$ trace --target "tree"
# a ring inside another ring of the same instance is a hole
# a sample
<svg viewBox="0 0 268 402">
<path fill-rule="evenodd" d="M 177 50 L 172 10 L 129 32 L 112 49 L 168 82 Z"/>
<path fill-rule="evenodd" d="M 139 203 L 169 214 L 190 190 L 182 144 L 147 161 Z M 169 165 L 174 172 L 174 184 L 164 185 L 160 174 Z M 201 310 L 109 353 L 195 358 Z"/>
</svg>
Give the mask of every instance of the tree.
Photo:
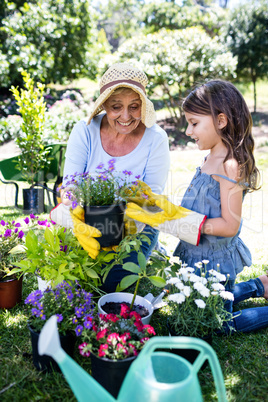
<svg viewBox="0 0 268 402">
<path fill-rule="evenodd" d="M 160 3 L 156 1 L 145 4 L 142 10 L 142 21 L 145 25 L 144 30 L 146 33 L 150 33 L 158 31 L 163 28 L 170 29 L 181 29 L 194 26 L 202 26 L 210 36 L 214 36 L 218 34 L 226 19 L 226 12 L 218 6 L 212 5 L 209 7 L 205 7 L 198 5 L 185 4 L 181 5 L 175 4 L 170 5 L 170 2 L 165 1 Z"/>
<path fill-rule="evenodd" d="M 263 1 L 256 3 L 254 0 L 251 4 L 247 4 L 239 7 L 234 10 L 231 16 L 226 35 L 228 44 L 233 54 L 238 57 L 237 72 L 238 77 L 244 80 L 250 81 L 253 83 L 254 93 L 254 112 L 256 112 L 257 104 L 256 83 L 258 79 L 265 78 L 267 77 L 268 65 L 268 6 L 267 2 Z"/>
<path fill-rule="evenodd" d="M 158 92 L 159 98 L 163 98 L 174 120 L 180 125 L 182 114 L 180 106 L 180 99 L 198 82 L 217 77 L 228 79 L 235 77 L 236 60 L 227 49 L 225 44 L 218 38 L 211 38 L 200 28 L 193 27 L 181 30 L 169 30 L 163 29 L 155 33 L 146 35 L 140 34 L 124 42 L 114 54 L 108 58 L 104 58 L 100 64 L 100 73 L 103 73 L 112 63 L 119 62 L 128 61 L 136 65 L 146 72 L 149 79 L 149 93 Z"/>
<path fill-rule="evenodd" d="M 66 79 L 73 79 L 85 73 L 91 78 L 95 78 L 93 67 L 91 75 L 91 68 L 87 64 L 88 59 L 87 54 L 98 45 L 97 14 L 90 5 L 88 0 L 48 0 L 25 2 L 17 0 L 17 4 L 22 3 L 17 7 L 15 3 L 8 3 L 4 17 L 1 22 L 0 33 L 1 39 L 0 52 L 0 59 L 8 64 L 8 71 L 5 67 L 5 75 L 0 77 L 0 86 L 21 85 L 21 70 L 27 70 L 33 78 L 37 78 L 45 82 L 62 82 Z"/>
</svg>

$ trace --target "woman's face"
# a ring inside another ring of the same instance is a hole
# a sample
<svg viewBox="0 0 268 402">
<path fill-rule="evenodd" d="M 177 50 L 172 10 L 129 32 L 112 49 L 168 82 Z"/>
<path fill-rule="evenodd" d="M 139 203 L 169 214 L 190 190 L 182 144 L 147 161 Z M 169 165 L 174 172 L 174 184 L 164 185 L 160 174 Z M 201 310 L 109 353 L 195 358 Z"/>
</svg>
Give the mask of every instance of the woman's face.
<svg viewBox="0 0 268 402">
<path fill-rule="evenodd" d="M 141 110 L 142 102 L 139 95 L 133 91 L 126 91 L 128 92 L 123 92 L 116 95 L 111 95 L 106 101 L 103 105 L 105 112 L 106 110 L 107 118 L 108 122 L 111 128 L 120 134 L 129 134 L 135 130 L 138 126 L 141 120 Z"/>
</svg>

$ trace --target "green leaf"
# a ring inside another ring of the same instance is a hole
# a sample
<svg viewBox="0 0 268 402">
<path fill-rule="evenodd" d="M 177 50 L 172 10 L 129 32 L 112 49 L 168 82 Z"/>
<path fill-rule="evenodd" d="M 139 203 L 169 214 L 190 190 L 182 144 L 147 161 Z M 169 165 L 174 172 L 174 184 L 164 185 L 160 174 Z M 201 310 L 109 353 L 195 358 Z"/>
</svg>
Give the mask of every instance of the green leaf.
<svg viewBox="0 0 268 402">
<path fill-rule="evenodd" d="M 139 273 L 141 272 L 141 268 L 136 264 L 132 262 L 128 262 L 124 264 L 123 265 L 123 269 L 127 270 L 134 273 Z"/>
<path fill-rule="evenodd" d="M 129 275 L 125 277 L 121 280 L 120 285 L 119 285 L 121 290 L 123 290 L 127 288 L 136 282 L 139 278 L 139 276 L 137 275 Z"/>
<path fill-rule="evenodd" d="M 45 229 L 44 236 L 47 242 L 51 247 L 52 248 L 54 249 L 54 236 L 51 230 L 48 227 Z"/>
<path fill-rule="evenodd" d="M 92 278 L 99 278 L 98 274 L 92 269 L 91 270 L 90 268 L 86 270 L 87 275 Z"/>
<path fill-rule="evenodd" d="M 27 235 L 25 239 L 25 244 L 28 252 L 35 253 L 38 245 L 38 239 L 37 237 L 32 230 L 30 230 Z"/>
<path fill-rule="evenodd" d="M 152 276 L 148 277 L 148 278 L 153 285 L 157 287 L 164 287 L 166 285 L 166 281 L 162 278 L 157 276 Z"/>
<path fill-rule="evenodd" d="M 145 255 L 141 252 L 139 252 L 138 255 L 138 261 L 139 265 L 143 271 L 144 270 L 146 269 L 147 261 Z"/>
</svg>

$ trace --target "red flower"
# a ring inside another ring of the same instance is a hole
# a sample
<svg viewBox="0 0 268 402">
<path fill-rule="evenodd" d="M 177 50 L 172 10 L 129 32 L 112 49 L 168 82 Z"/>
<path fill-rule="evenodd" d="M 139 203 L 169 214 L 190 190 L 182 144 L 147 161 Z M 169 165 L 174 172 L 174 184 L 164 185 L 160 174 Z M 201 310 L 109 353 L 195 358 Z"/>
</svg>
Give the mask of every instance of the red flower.
<svg viewBox="0 0 268 402">
<path fill-rule="evenodd" d="M 108 351 L 108 344 L 103 344 L 101 345 L 100 346 L 98 352 L 99 357 L 104 357 L 106 354 L 107 349 Z"/>
<path fill-rule="evenodd" d="M 143 331 L 144 326 L 142 322 L 142 321 L 137 320 L 137 321 L 134 322 L 134 324 L 138 330 L 139 331 L 141 331 L 139 332 Z"/>
<path fill-rule="evenodd" d="M 129 317 L 130 317 L 134 316 L 136 320 L 141 320 L 141 315 L 139 314 L 135 311 L 131 311 L 129 315 Z"/>
<path fill-rule="evenodd" d="M 129 346 L 132 350 L 134 356 L 137 356 L 138 354 L 137 350 L 136 350 L 135 346 L 130 343 L 129 342 Z"/>
<path fill-rule="evenodd" d="M 143 329 L 145 329 L 148 333 L 149 334 L 156 335 L 156 334 L 153 327 L 148 324 L 146 325 L 144 325 Z"/>
<path fill-rule="evenodd" d="M 112 343 L 113 340 L 118 340 L 119 338 L 119 334 L 117 333 L 112 333 L 108 335 L 107 340 L 108 343 Z"/>
<path fill-rule="evenodd" d="M 119 320 L 119 316 L 118 318 L 115 314 L 107 314 L 106 316 L 107 320 L 114 322 L 114 323 L 118 321 Z"/>
<path fill-rule="evenodd" d="M 147 341 L 151 338 L 147 337 L 145 337 L 140 340 L 142 344 L 143 343 L 147 342 Z"/>
<path fill-rule="evenodd" d="M 128 318 L 130 310 L 130 308 L 125 304 L 121 304 L 121 308 L 120 315 L 124 318 Z"/>
<path fill-rule="evenodd" d="M 127 349 L 120 343 L 118 343 L 116 349 L 123 352 L 127 355 L 128 353 Z"/>
<path fill-rule="evenodd" d="M 97 333 L 96 338 L 98 340 L 105 337 L 108 331 L 106 327 L 105 329 L 102 330 Z"/>
</svg>

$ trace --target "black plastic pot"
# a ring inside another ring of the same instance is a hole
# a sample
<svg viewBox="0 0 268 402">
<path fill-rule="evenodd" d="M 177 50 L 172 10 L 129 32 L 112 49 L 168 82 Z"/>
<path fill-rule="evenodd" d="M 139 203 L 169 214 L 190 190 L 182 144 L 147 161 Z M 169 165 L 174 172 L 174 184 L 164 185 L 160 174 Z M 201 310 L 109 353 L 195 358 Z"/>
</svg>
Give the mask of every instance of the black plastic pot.
<svg viewBox="0 0 268 402">
<path fill-rule="evenodd" d="M 27 189 L 23 189 L 23 209 L 25 213 L 43 213 L 44 211 L 44 189 L 42 188 L 31 188 Z"/>
<path fill-rule="evenodd" d="M 51 372 L 52 370 L 60 372 L 61 371 L 58 365 L 53 358 L 47 355 L 39 355 L 38 350 L 38 341 L 40 333 L 34 331 L 29 322 L 27 325 L 29 329 L 31 335 L 32 351 L 33 363 L 38 371 Z M 69 333 L 65 335 L 60 335 L 60 342 L 63 349 L 69 356 L 73 357 L 76 338 L 72 333 Z"/>
<path fill-rule="evenodd" d="M 126 204 L 123 202 L 117 205 L 99 206 L 84 206 L 85 214 L 85 223 L 98 229 L 103 235 L 96 239 L 102 247 L 107 247 L 119 244 L 123 238 L 124 220 L 124 212 Z"/>
<path fill-rule="evenodd" d="M 192 365 L 193 364 L 200 352 L 194 349 L 172 349 L 174 348 L 170 349 L 170 352 L 182 357 L 189 361 Z M 212 334 L 209 334 L 208 336 L 198 338 L 206 341 L 211 347 L 212 345 Z M 173 336 L 178 336 L 169 324 L 168 320 L 167 323 L 167 327 L 170 335 Z M 201 368 L 201 370 L 205 368 L 207 366 L 208 362 L 209 361 L 205 361 Z"/>
<path fill-rule="evenodd" d="M 91 359 L 91 366 L 92 374 L 93 378 L 101 384 L 110 394 L 116 398 L 120 390 L 121 385 L 130 366 L 136 357 L 137 356 L 133 356 L 122 360 L 111 360 L 104 358 L 100 358 L 95 355 L 91 353 L 90 355 Z"/>
<path fill-rule="evenodd" d="M 23 278 L 18 279 L 9 279 L 2 281 L 0 281 L 0 309 L 10 309 L 14 307 L 17 303 L 21 302 L 22 298 L 22 282 Z"/>
</svg>

